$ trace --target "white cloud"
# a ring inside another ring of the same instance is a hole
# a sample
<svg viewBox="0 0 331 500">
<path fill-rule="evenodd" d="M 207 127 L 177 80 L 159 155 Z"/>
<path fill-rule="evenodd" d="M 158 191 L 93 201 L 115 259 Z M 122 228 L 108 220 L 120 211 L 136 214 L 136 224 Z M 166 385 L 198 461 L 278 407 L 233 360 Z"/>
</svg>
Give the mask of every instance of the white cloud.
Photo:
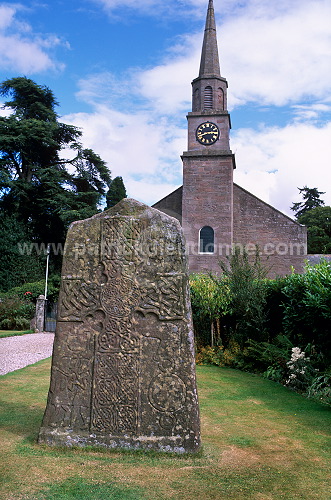
<svg viewBox="0 0 331 500">
<path fill-rule="evenodd" d="M 307 0 L 288 2 L 272 2 L 268 0 L 247 0 L 240 9 L 236 1 L 228 0 L 227 6 L 237 6 L 235 15 L 231 13 L 223 17 L 222 22 L 217 23 L 222 74 L 229 81 L 229 109 L 252 102 L 262 105 L 270 105 L 281 106 L 304 99 L 330 100 L 331 76 L 330 65 L 331 53 L 331 3 L 324 0 Z M 190 98 L 190 81 L 197 76 L 201 48 L 202 30 L 197 34 L 187 35 L 177 39 L 175 47 L 165 55 L 164 60 L 157 66 L 134 75 L 139 85 L 136 90 L 141 96 L 150 100 L 157 111 L 172 113 L 176 110 L 181 110 L 188 106 Z M 116 1 L 105 1 L 109 7 L 116 6 Z M 136 4 L 148 6 L 153 0 Z M 215 7 L 221 3 L 215 1 Z"/>
<path fill-rule="evenodd" d="M 142 96 L 150 100 L 155 112 L 160 112 L 166 114 L 174 114 L 181 110 L 184 113 L 189 110 L 191 94 L 187 76 L 189 74 L 185 68 L 191 69 L 190 61 L 182 60 L 184 61 L 177 61 L 171 64 L 156 67 L 140 74 L 140 87 L 139 91 Z"/>
<path fill-rule="evenodd" d="M 26 74 L 31 74 L 49 70 L 62 70 L 64 66 L 60 63 L 56 62 L 46 51 L 63 43 L 58 37 L 53 35 L 41 36 L 32 32 L 32 28 L 26 23 L 18 20 L 17 15 L 21 7 L 16 4 L 12 6 L 4 5 L 0 5 L 0 64 L 3 70 L 14 70 Z"/>
<path fill-rule="evenodd" d="M 295 123 L 282 128 L 276 127 L 263 129 L 259 131 L 248 129 L 242 129 L 233 133 L 231 143 L 233 150 L 236 154 L 237 168 L 235 172 L 235 182 L 265 201 L 291 216 L 294 216 L 290 209 L 292 202 L 301 201 L 298 188 L 303 186 L 314 187 L 327 193 L 322 197 L 327 204 L 331 206 L 331 170 L 330 166 L 331 150 L 331 122 L 320 128 L 312 124 Z"/>
<path fill-rule="evenodd" d="M 150 204 L 154 203 L 180 185 L 181 181 L 181 161 L 179 157 L 180 151 L 183 151 L 185 142 L 185 132 L 175 126 L 170 127 L 167 119 L 153 120 L 148 113 L 126 113 L 115 111 L 104 106 L 97 105 L 94 114 L 79 113 L 62 117 L 63 121 L 82 128 L 84 145 L 93 149 L 107 162 L 113 177 L 121 175 L 128 190 L 128 195 Z"/>
<path fill-rule="evenodd" d="M 331 56 L 331 3 L 323 0 L 317 0 L 313 2 L 303 2 L 294 10 L 291 4 L 287 11 L 278 13 L 274 18 L 267 12 L 263 15 L 257 16 L 252 13 L 227 20 L 219 30 L 221 53 L 221 63 L 224 75 L 229 79 L 231 87 L 232 104 L 254 101 L 263 104 L 283 105 L 295 100 L 311 96 L 322 98 L 330 94 L 331 82 L 330 60 Z"/>
<path fill-rule="evenodd" d="M 100 5 L 112 16 L 116 15 L 117 18 L 125 18 L 127 21 L 129 15 L 133 12 L 160 18 L 165 15 L 195 18 L 205 18 L 208 1 L 194 0 L 141 0 L 138 2 L 135 0 L 90 0 L 90 2 Z M 244 12 L 248 13 L 252 11 L 257 15 L 274 14 L 289 9 L 288 1 L 284 0 L 279 0 L 275 2 L 271 0 L 214 0 L 214 7 L 218 17 L 223 16 L 236 16 Z M 301 4 L 303 0 L 292 0 L 290 4 L 294 7 Z"/>
<path fill-rule="evenodd" d="M 298 104 L 291 106 L 295 114 L 295 121 L 303 121 L 318 122 L 319 120 L 325 113 L 330 115 L 331 111 L 331 105 L 320 103 L 308 105 L 304 104 Z"/>
<path fill-rule="evenodd" d="M 0 6 L 0 30 L 2 30 L 6 28 L 12 24 L 14 18 L 15 10 L 14 8 L 10 8 L 9 6 Z"/>
<path fill-rule="evenodd" d="M 222 22 L 218 23 L 219 44 L 222 74 L 229 81 L 229 109 L 251 102 L 261 105 L 273 105 L 278 106 L 296 103 L 299 100 L 316 99 L 320 102 L 330 100 L 331 76 L 330 66 L 331 54 L 331 3 L 324 0 L 293 0 L 290 4 L 284 0 L 275 2 L 268 0 L 247 0 L 241 3 L 231 0 L 219 2 L 215 0 L 215 9 L 223 13 Z M 86 98 L 91 91 L 96 95 L 104 85 L 109 86 L 114 98 L 124 96 L 130 83 L 130 93 L 134 90 L 135 96 L 147 100 L 155 112 L 168 114 L 189 110 L 191 95 L 190 81 L 197 76 L 201 51 L 202 29 L 196 34 L 188 34 L 176 39 L 174 46 L 167 52 L 160 64 L 150 69 L 133 70 L 124 75 L 98 75 L 93 82 L 89 79 L 89 88 L 81 89 L 81 96 Z M 160 2 L 152 0 L 139 2 L 128 0 L 98 0 L 109 8 L 114 8 L 119 4 L 124 4 L 132 9 L 152 7 L 157 14 Z M 195 0 L 181 2 L 179 8 L 186 6 L 197 9 Z M 118 89 L 125 93 L 121 96 L 118 95 Z M 102 92 L 102 99 L 106 97 L 106 92 Z M 101 76 L 102 85 L 97 83 Z M 168 7 L 174 2 L 167 2 Z"/>
</svg>

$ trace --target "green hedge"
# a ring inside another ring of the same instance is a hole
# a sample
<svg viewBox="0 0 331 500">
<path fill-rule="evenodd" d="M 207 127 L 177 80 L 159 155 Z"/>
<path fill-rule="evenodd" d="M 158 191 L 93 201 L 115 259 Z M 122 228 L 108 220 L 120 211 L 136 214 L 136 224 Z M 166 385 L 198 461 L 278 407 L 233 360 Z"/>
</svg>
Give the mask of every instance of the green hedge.
<svg viewBox="0 0 331 500">
<path fill-rule="evenodd" d="M 331 361 L 331 265 L 326 260 L 313 267 L 307 265 L 304 274 L 293 274 L 271 280 L 264 277 L 258 260 L 252 263 L 244 256 L 238 255 L 230 259 L 228 270 L 220 276 L 192 276 L 191 281 L 192 308 L 197 348 L 197 359 L 200 364 L 208 363 L 234 367 L 264 374 L 269 378 L 280 382 L 296 390 L 315 396 L 323 391 L 323 397 L 328 399 L 330 395 L 327 388 L 327 381 L 330 381 Z M 212 339 L 211 333 L 215 331 L 219 334 Z M 208 309 L 208 300 L 211 305 Z"/>
</svg>

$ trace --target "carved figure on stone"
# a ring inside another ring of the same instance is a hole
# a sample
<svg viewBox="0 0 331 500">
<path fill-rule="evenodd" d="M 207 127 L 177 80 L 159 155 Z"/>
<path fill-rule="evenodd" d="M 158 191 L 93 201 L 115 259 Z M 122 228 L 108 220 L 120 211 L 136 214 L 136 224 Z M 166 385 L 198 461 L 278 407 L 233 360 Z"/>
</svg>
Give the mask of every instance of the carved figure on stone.
<svg viewBox="0 0 331 500">
<path fill-rule="evenodd" d="M 187 266 L 182 233 L 178 221 L 154 209 L 130 199 L 124 199 L 116 206 L 87 220 L 74 223 L 69 229 L 66 244 L 59 301 L 59 309 L 52 364 L 51 380 L 47 405 L 38 441 L 51 445 L 80 446 L 93 445 L 114 448 L 147 449 L 176 452 L 196 452 L 200 447 L 200 426 L 195 374 L 193 331 L 189 295 Z"/>
</svg>

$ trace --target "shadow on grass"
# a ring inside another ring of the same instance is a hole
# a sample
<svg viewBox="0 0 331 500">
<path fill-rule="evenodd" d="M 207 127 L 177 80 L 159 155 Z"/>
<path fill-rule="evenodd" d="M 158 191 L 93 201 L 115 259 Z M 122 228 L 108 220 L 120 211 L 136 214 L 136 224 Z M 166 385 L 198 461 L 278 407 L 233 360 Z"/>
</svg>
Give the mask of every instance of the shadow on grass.
<svg viewBox="0 0 331 500">
<path fill-rule="evenodd" d="M 35 441 L 42 421 L 44 410 L 39 407 L 33 407 L 20 403 L 16 403 L 5 401 L 0 401 L 0 428 L 12 433 L 22 436 L 25 436 L 31 443 Z"/>
<path fill-rule="evenodd" d="M 25 497 L 29 500 L 100 500 L 144 500 L 148 498 L 144 492 L 144 489 L 137 487 L 129 487 L 111 482 L 111 483 L 104 484 L 96 482 L 87 481 L 79 477 L 73 477 L 59 483 L 54 483 L 44 487 L 42 491 L 33 493 L 33 496 Z"/>
</svg>

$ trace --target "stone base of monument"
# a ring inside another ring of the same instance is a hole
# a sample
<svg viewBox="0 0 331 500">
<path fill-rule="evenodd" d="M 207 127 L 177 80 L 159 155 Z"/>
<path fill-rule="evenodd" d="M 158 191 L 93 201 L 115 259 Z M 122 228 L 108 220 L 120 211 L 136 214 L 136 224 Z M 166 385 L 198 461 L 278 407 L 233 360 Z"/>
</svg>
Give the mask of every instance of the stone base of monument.
<svg viewBox="0 0 331 500">
<path fill-rule="evenodd" d="M 126 199 L 111 209 L 86 220 L 73 223 L 68 231 L 63 264 L 57 323 L 53 354 L 51 380 L 46 410 L 39 436 L 39 442 L 54 446 L 96 446 L 112 448 L 153 450 L 181 453 L 198 451 L 200 447 L 200 423 L 195 374 L 194 343 L 185 245 L 181 229 L 177 220 L 134 200 Z"/>
<path fill-rule="evenodd" d="M 39 443 L 51 446 L 80 447 L 92 446 L 113 449 L 119 448 L 125 450 L 152 450 L 161 452 L 186 453 L 195 453 L 199 450 L 200 444 L 199 440 L 194 438 L 185 442 L 181 436 L 161 437 L 151 436 L 150 437 L 144 436 L 139 437 L 119 436 L 121 437 L 102 435 L 84 435 L 84 433 L 74 433 L 55 430 L 53 431 L 41 429 L 39 436 Z"/>
</svg>

